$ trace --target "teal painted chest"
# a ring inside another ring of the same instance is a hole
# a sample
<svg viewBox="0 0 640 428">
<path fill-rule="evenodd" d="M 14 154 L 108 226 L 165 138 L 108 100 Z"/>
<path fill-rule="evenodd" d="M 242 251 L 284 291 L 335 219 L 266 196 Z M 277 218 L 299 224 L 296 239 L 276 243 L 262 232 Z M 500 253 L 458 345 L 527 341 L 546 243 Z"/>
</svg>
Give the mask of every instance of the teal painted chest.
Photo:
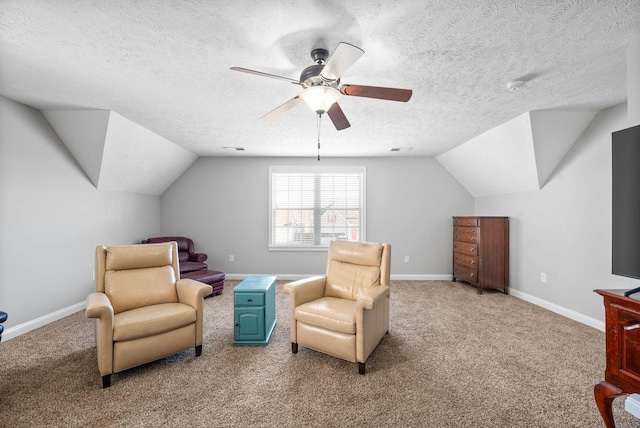
<svg viewBox="0 0 640 428">
<path fill-rule="evenodd" d="M 276 276 L 252 276 L 245 279 L 234 288 L 234 345 L 267 345 L 276 323 L 275 302 Z"/>
</svg>

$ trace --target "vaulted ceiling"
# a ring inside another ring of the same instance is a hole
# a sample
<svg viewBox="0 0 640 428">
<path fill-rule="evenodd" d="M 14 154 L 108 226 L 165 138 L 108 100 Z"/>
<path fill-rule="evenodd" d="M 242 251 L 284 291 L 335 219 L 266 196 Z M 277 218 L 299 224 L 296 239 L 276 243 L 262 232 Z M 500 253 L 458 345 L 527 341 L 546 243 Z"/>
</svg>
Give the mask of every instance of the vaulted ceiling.
<svg viewBox="0 0 640 428">
<path fill-rule="evenodd" d="M 595 111 L 626 101 L 626 61 L 627 37 L 640 23 L 639 0 L 509 0 L 305 1 L 225 2 L 208 0 L 135 2 L 128 0 L 0 0 L 0 94 L 43 111 L 96 109 L 110 111 L 199 156 L 315 156 L 317 135 L 315 114 L 301 104 L 270 123 L 257 119 L 299 93 L 301 87 L 284 81 L 230 71 L 230 67 L 239 66 L 296 79 L 304 67 L 313 64 L 309 51 L 320 46 L 332 51 L 341 41 L 360 46 L 366 53 L 342 76 L 341 83 L 348 83 L 413 89 L 413 97 L 406 103 L 345 96 L 339 102 L 352 127 L 338 132 L 324 116 L 321 130 L 322 156 L 439 156 L 527 112 L 540 110 Z M 517 78 L 527 82 L 517 91 L 507 90 L 506 83 Z M 245 151 L 227 151 L 224 147 L 242 147 Z M 392 152 L 391 148 L 412 148 L 406 151 Z"/>
</svg>

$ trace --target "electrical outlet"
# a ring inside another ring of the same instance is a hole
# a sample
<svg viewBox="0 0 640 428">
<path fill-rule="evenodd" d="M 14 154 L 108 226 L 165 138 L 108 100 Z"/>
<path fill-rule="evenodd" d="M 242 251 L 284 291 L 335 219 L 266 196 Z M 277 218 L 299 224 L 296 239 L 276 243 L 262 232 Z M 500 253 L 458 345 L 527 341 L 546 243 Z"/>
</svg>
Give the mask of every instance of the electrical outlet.
<svg viewBox="0 0 640 428">
<path fill-rule="evenodd" d="M 409 256 L 405 256 L 404 258 L 404 262 L 407 263 L 411 262 L 410 261 L 410 257 Z"/>
<path fill-rule="evenodd" d="M 542 272 L 541 271 L 540 277 L 540 281 L 544 283 L 548 282 L 547 281 L 547 278 L 546 273 Z"/>
<path fill-rule="evenodd" d="M 235 259 L 234 255 L 229 255 L 229 262 L 234 262 L 235 260 Z"/>
</svg>

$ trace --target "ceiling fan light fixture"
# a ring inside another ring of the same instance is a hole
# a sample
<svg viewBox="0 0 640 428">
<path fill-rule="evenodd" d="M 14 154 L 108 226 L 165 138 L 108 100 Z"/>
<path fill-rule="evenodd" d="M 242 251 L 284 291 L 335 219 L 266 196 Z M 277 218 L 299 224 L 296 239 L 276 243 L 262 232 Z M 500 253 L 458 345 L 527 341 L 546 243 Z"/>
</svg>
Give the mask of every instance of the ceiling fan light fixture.
<svg viewBox="0 0 640 428">
<path fill-rule="evenodd" d="M 313 111 L 318 114 L 322 114 L 329 110 L 331 106 L 339 100 L 341 95 L 340 91 L 330 86 L 318 85 L 316 86 L 312 86 L 305 89 L 301 92 L 299 96 L 311 109 Z"/>
</svg>

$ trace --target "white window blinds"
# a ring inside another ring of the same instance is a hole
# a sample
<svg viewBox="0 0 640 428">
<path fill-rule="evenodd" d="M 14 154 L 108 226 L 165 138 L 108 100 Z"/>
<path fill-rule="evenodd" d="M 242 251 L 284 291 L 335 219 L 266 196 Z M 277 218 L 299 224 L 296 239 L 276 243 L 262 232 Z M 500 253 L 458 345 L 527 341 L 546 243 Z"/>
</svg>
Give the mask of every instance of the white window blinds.
<svg viewBox="0 0 640 428">
<path fill-rule="evenodd" d="M 270 167 L 270 220 L 269 249 L 296 249 L 305 250 L 326 248 L 330 240 L 365 241 L 364 233 L 365 227 L 364 214 L 365 200 L 365 167 Z"/>
</svg>

